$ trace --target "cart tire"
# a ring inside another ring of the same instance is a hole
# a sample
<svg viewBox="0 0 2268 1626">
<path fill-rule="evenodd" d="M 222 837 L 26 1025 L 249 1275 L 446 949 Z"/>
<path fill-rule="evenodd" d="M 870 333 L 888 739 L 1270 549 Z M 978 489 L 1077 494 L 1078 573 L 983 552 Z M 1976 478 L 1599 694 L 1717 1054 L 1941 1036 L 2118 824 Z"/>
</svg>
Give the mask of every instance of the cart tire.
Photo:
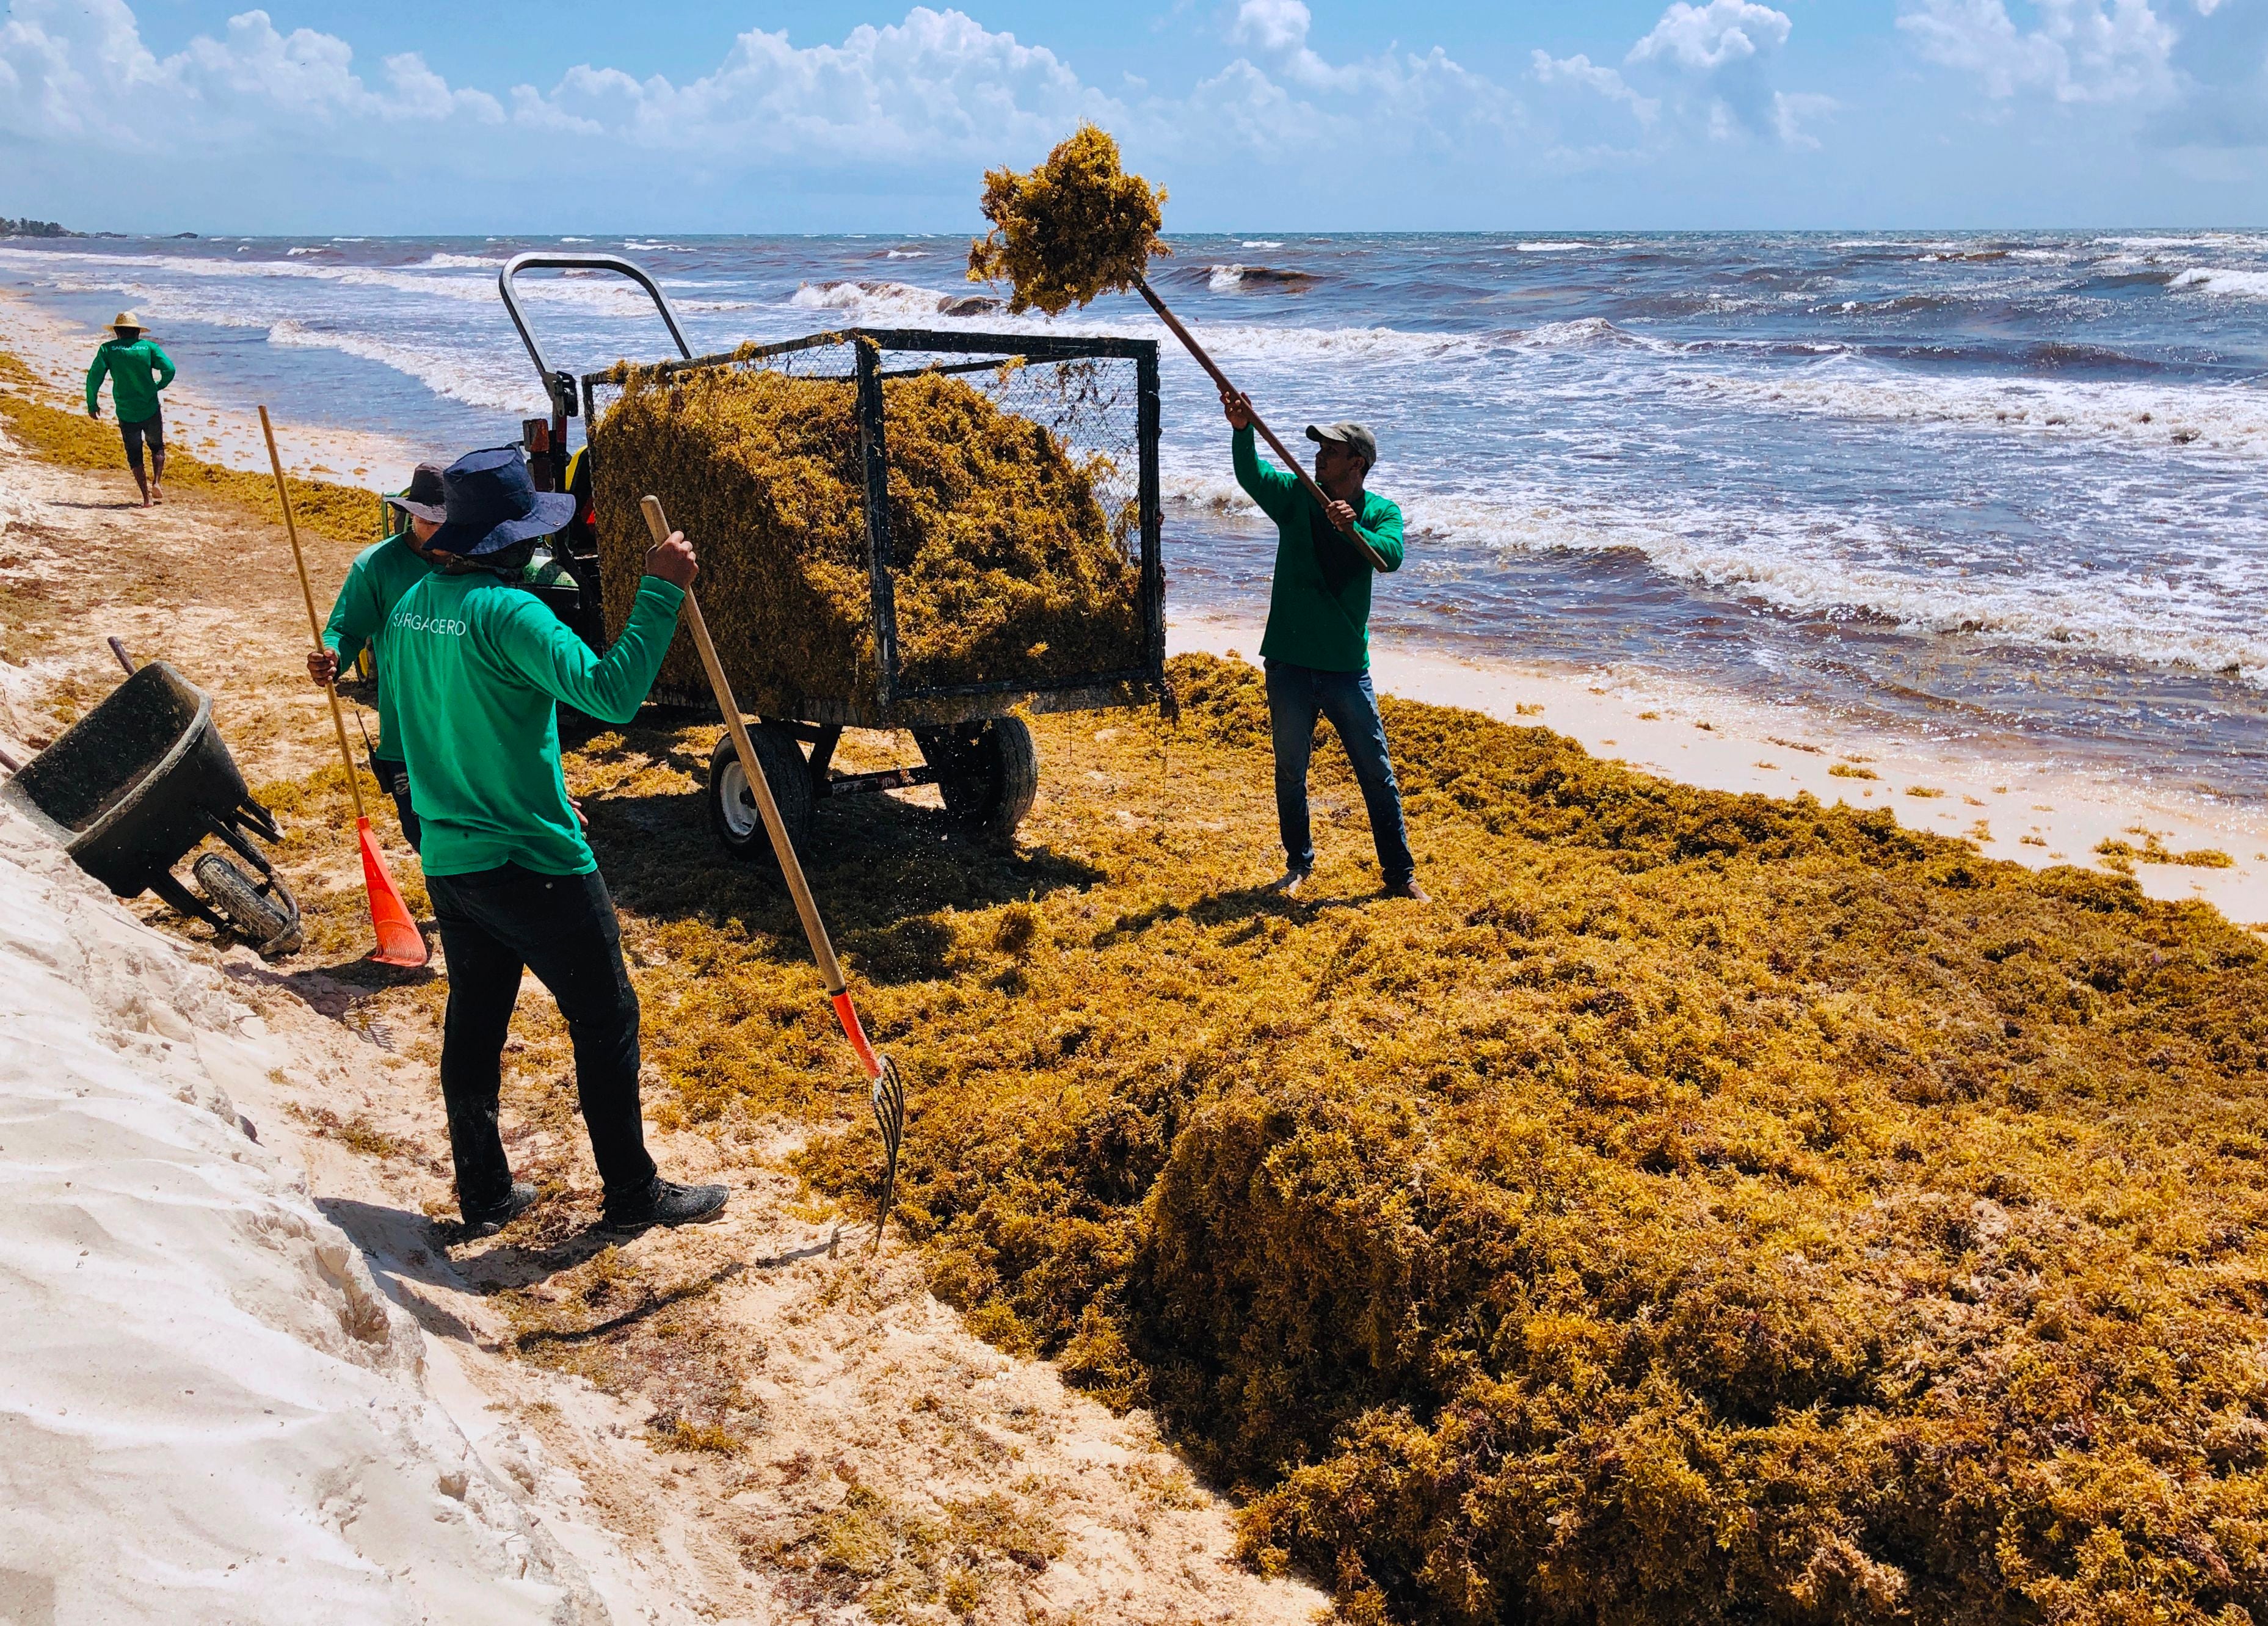
<svg viewBox="0 0 2268 1626">
<path fill-rule="evenodd" d="M 949 815 L 964 823 L 998 835 L 1011 835 L 1032 810 L 1037 793 L 1039 772 L 1035 745 L 1028 725 L 1020 717 L 1011 716 L 989 720 L 972 738 L 961 729 L 926 729 L 915 731 L 925 761 L 938 770 L 940 794 Z"/>
<path fill-rule="evenodd" d="M 777 857 L 728 733 L 712 753 L 709 778 L 709 813 L 712 832 L 729 854 L 778 875 Z M 761 724 L 748 730 L 750 741 L 799 860 L 807 853 L 814 821 L 814 801 L 808 762 L 797 739 L 783 725 Z"/>
<path fill-rule="evenodd" d="M 236 864 L 218 853 L 208 853 L 195 862 L 191 872 L 200 888 L 232 926 L 237 935 L 264 958 L 274 958 L 297 952 L 304 943 L 299 923 L 287 901 L 261 890 L 257 881 Z M 271 884 L 281 893 L 281 880 Z"/>
</svg>

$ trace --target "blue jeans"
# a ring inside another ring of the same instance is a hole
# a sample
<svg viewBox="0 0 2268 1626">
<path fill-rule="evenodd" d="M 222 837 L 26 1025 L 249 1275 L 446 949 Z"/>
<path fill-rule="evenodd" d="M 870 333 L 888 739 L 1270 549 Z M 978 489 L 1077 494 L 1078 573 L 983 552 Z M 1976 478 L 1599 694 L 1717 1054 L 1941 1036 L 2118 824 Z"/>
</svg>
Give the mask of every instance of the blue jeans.
<svg viewBox="0 0 2268 1626">
<path fill-rule="evenodd" d="M 513 1183 L 497 1123 L 501 1056 L 524 968 L 533 972 L 553 995 L 571 1034 L 580 1105 L 609 1210 L 630 1204 L 647 1192 L 657 1171 L 644 1145 L 639 1090 L 639 1006 L 624 965 L 616 914 L 600 875 L 551 876 L 510 864 L 485 872 L 425 878 L 446 957 L 449 987 L 440 1070 L 460 1207 L 468 1217 L 503 1206 Z"/>
<path fill-rule="evenodd" d="M 1270 659 L 1264 662 L 1265 683 L 1271 722 L 1279 827 L 1290 871 L 1306 873 L 1314 864 L 1307 786 L 1314 730 L 1319 716 L 1329 718 L 1348 755 L 1366 803 L 1384 883 L 1390 887 L 1413 879 L 1416 864 L 1409 848 L 1398 789 L 1374 693 L 1368 672 L 1327 672 Z"/>
</svg>

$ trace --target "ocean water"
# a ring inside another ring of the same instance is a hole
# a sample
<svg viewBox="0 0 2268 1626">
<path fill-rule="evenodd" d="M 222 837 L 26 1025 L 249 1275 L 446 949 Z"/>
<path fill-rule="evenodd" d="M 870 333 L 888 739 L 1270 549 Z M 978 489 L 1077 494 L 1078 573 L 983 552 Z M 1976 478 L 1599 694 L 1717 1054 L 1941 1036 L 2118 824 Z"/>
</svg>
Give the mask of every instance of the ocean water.
<svg viewBox="0 0 2268 1626">
<path fill-rule="evenodd" d="M 1402 504 L 1410 527 L 1410 565 L 1377 592 L 1376 625 L 1405 640 L 1596 672 L 1602 684 L 1678 683 L 2174 790 L 2260 802 L 2268 785 L 2268 233 L 2140 232 L 1992 234 L 1274 235 L 1178 238 L 1152 280 L 1280 430 L 1349 416 L 1374 426 L 1383 455 L 1371 483 Z M 659 276 L 697 352 L 856 322 L 998 330 L 1046 325 L 972 303 L 959 237 L 409 239 L 378 237 L 0 244 L 0 284 L 88 323 L 134 305 L 206 394 L 335 426 L 389 431 L 441 455 L 509 438 L 544 398 L 495 291 L 504 257 L 523 247 L 624 253 Z M 1168 599 L 1174 614 L 1262 614 L 1274 534 L 1234 490 L 1219 409 L 1201 372 L 1165 339 Z M 572 274 L 522 279 L 531 315 L 557 364 L 585 369 L 668 349 L 645 297 L 622 280 Z M 1106 300 L 1058 326 L 1166 336 L 1138 301 Z"/>
</svg>

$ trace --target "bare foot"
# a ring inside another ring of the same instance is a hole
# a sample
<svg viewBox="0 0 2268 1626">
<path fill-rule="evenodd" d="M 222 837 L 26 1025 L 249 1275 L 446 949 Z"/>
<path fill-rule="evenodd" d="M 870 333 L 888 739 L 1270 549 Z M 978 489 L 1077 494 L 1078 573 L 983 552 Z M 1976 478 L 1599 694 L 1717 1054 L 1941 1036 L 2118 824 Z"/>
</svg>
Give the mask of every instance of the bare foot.
<svg viewBox="0 0 2268 1626">
<path fill-rule="evenodd" d="M 151 499 L 152 503 L 161 505 L 164 500 L 162 488 L 153 484 L 151 492 Z"/>
</svg>

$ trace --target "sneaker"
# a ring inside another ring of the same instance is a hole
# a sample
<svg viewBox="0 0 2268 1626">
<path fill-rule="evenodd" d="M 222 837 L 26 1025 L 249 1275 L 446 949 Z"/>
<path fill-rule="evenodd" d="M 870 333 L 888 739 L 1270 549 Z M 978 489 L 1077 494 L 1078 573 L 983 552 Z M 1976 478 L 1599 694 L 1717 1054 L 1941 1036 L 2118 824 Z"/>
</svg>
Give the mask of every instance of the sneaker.
<svg viewBox="0 0 2268 1626">
<path fill-rule="evenodd" d="M 1431 902 L 1431 897 L 1418 883 L 1413 877 L 1400 882 L 1387 885 L 1381 890 L 1381 896 L 1386 898 L 1412 901 L 1419 902 Z"/>
<path fill-rule="evenodd" d="M 469 1236 L 481 1237 L 493 1235 L 534 1204 L 538 1197 L 537 1188 L 531 1183 L 515 1181 L 504 1203 L 491 1209 L 478 1210 L 460 1210 L 466 1232 Z"/>
<path fill-rule="evenodd" d="M 657 1176 L 645 1195 L 637 1201 L 608 1211 L 600 1222 L 605 1230 L 633 1233 L 657 1225 L 670 1227 L 711 1220 L 720 1214 L 729 1200 L 729 1188 L 722 1184 L 681 1185 Z"/>
<path fill-rule="evenodd" d="M 1312 876 L 1310 870 L 1292 869 L 1271 884 L 1270 890 L 1286 897 L 1297 897 Z"/>
</svg>

